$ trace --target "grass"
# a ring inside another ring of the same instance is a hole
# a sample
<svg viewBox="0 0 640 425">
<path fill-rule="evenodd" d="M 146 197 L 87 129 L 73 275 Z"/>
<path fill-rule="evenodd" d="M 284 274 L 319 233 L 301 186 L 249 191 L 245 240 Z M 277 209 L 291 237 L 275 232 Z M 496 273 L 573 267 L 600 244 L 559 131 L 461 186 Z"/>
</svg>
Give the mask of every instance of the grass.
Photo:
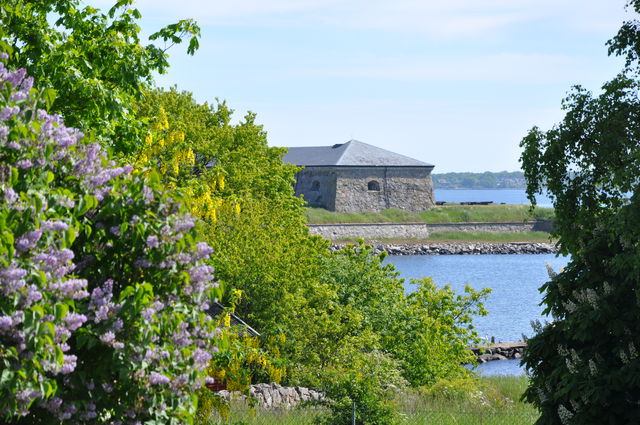
<svg viewBox="0 0 640 425">
<path fill-rule="evenodd" d="M 461 242 L 476 242 L 499 243 L 519 242 L 528 243 L 546 243 L 555 242 L 550 238 L 550 234 L 546 232 L 506 232 L 502 233 L 494 232 L 435 232 L 430 234 L 428 239 L 403 239 L 399 238 L 387 239 L 384 238 L 372 240 L 365 240 L 366 243 L 375 245 L 380 244 L 403 244 L 422 245 L 440 242 L 448 243 Z M 357 239 L 346 237 L 335 240 L 332 242 L 357 244 Z"/>
<path fill-rule="evenodd" d="M 552 219 L 554 215 L 553 208 L 536 208 L 532 213 L 527 205 L 473 205 L 467 206 L 452 204 L 453 205 L 437 206 L 423 212 L 412 212 L 396 209 L 388 209 L 378 213 L 367 212 L 355 213 L 332 212 L 319 208 L 307 208 L 305 213 L 308 224 L 355 223 L 400 223 L 415 222 L 438 223 L 475 222 L 517 222 Z"/>
<path fill-rule="evenodd" d="M 480 377 L 471 396 L 447 395 L 446 390 L 437 395 L 414 392 L 400 395 L 397 401 L 401 419 L 400 425 L 420 425 L 427 424 L 452 425 L 532 425 L 539 416 L 537 411 L 530 405 L 520 401 L 520 397 L 529 382 L 525 376 L 502 376 L 498 377 Z M 243 425 L 311 425 L 322 410 L 310 408 L 290 409 L 270 409 L 256 408 L 253 416 L 245 403 L 233 403 L 228 422 L 213 418 L 208 425 L 226 424 Z"/>
<path fill-rule="evenodd" d="M 450 425 L 532 425 L 539 415 L 534 407 L 519 400 L 528 383 L 526 376 L 500 376 L 498 377 L 482 377 L 478 379 L 480 390 L 468 396 L 462 397 L 456 394 L 443 397 L 444 391 L 438 395 L 426 395 L 406 401 L 401 409 L 403 418 L 402 425 L 416 425 L 427 424 Z"/>
</svg>

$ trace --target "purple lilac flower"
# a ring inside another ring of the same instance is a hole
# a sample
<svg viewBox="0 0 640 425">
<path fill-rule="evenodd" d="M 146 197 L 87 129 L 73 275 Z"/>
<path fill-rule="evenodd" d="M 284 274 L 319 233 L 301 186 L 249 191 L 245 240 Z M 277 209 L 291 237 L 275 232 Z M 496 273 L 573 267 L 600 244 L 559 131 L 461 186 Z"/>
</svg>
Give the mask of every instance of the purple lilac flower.
<svg viewBox="0 0 640 425">
<path fill-rule="evenodd" d="M 67 224 L 61 221 L 53 221 L 48 220 L 41 222 L 41 229 L 45 230 L 46 231 L 66 231 L 69 227 Z"/>
<path fill-rule="evenodd" d="M 25 77 L 26 73 L 26 69 L 25 68 L 21 68 L 17 70 L 12 72 L 7 73 L 4 77 L 5 81 L 11 83 L 13 87 L 18 87 Z"/>
<path fill-rule="evenodd" d="M 21 148 L 20 143 L 19 145 L 16 141 L 12 141 L 7 144 L 8 149 L 9 148 L 15 150 L 20 150 Z"/>
<path fill-rule="evenodd" d="M 23 160 L 20 160 L 16 162 L 16 167 L 22 169 L 28 169 L 32 167 L 33 165 L 32 161 L 27 159 Z"/>
<path fill-rule="evenodd" d="M 16 395 L 16 399 L 23 402 L 28 402 L 35 399 L 40 398 L 43 394 L 39 391 L 35 390 L 19 390 Z"/>
<path fill-rule="evenodd" d="M 65 322 L 69 330 L 74 331 L 81 327 L 87 320 L 86 315 L 74 313 L 73 312 L 67 314 L 64 319 Z"/>
<path fill-rule="evenodd" d="M 144 201 L 146 205 L 147 205 L 154 201 L 154 196 L 153 192 L 147 185 L 143 185 L 143 189 L 142 192 Z"/>
<path fill-rule="evenodd" d="M 177 233 L 181 233 L 189 230 L 194 227 L 194 223 L 193 218 L 187 215 L 182 218 L 178 218 L 178 219 L 174 221 L 172 230 Z"/>
<path fill-rule="evenodd" d="M 12 325 L 13 325 L 13 321 L 11 317 L 4 315 L 0 317 L 0 333 L 4 333 L 11 329 Z"/>
<path fill-rule="evenodd" d="M 151 372 L 149 375 L 149 383 L 152 385 L 156 385 L 167 384 L 171 381 L 170 380 L 167 376 L 160 374 L 156 372 Z"/>
<path fill-rule="evenodd" d="M 151 248 L 156 248 L 160 245 L 159 244 L 157 236 L 153 235 L 151 236 L 149 236 L 146 241 L 148 247 Z"/>
<path fill-rule="evenodd" d="M 14 189 L 10 187 L 4 191 L 4 196 L 6 203 L 10 205 L 14 203 L 18 200 L 18 196 L 14 190 L 12 190 Z"/>
<path fill-rule="evenodd" d="M 197 266 L 191 267 L 188 271 L 189 276 L 192 283 L 198 283 L 213 280 L 213 267 L 206 265 L 199 265 Z"/>
<path fill-rule="evenodd" d="M 206 242 L 199 242 L 197 245 L 197 258 L 201 260 L 204 259 L 208 259 L 213 250 Z"/>
<path fill-rule="evenodd" d="M 177 376 L 176 376 L 171 383 L 171 387 L 175 389 L 178 389 L 183 388 L 187 386 L 189 382 L 189 378 L 187 374 L 181 374 Z"/>
<path fill-rule="evenodd" d="M 64 362 L 60 370 L 60 373 L 65 375 L 70 373 L 74 371 L 76 367 L 77 356 L 73 355 L 65 355 L 63 356 Z"/>
<path fill-rule="evenodd" d="M 147 268 L 151 267 L 153 263 L 149 260 L 145 258 L 139 258 L 134 262 L 134 266 L 140 268 Z"/>
<path fill-rule="evenodd" d="M 43 296 L 36 285 L 30 285 L 26 287 L 26 291 L 23 295 L 21 302 L 23 307 L 28 308 L 35 302 L 37 302 L 41 300 Z"/>
<path fill-rule="evenodd" d="M 193 352 L 192 357 L 193 359 L 195 364 L 200 365 L 206 364 L 212 357 L 210 353 L 199 348 L 198 348 Z"/>
<path fill-rule="evenodd" d="M 62 281 L 49 285 L 50 289 L 56 291 L 59 297 L 75 299 L 82 299 L 90 296 L 86 289 L 88 282 L 84 279 L 67 279 L 69 280 Z"/>
<path fill-rule="evenodd" d="M 23 269 L 15 267 L 15 264 L 12 264 L 9 269 L 5 269 L 0 273 L 0 277 L 4 278 L 3 279 L 3 280 L 12 281 L 18 280 L 25 276 L 27 272 Z"/>
<path fill-rule="evenodd" d="M 14 116 L 20 112 L 20 108 L 18 106 L 10 107 L 12 106 L 8 106 L 0 110 L 0 121 L 6 121 Z"/>
<path fill-rule="evenodd" d="M 111 300 L 112 296 L 112 291 L 113 281 L 109 279 L 104 283 L 102 287 L 98 287 L 93 290 L 89 307 L 89 309 L 94 311 L 94 322 L 98 323 L 105 320 L 109 317 L 109 313 L 114 309 L 115 305 Z"/>
<path fill-rule="evenodd" d="M 71 334 L 69 330 L 65 327 L 60 325 L 55 325 L 54 328 L 55 335 L 54 338 L 54 342 L 59 344 L 65 341 L 69 338 Z"/>
<path fill-rule="evenodd" d="M 110 345 L 114 340 L 115 342 L 115 334 L 111 331 L 109 331 L 100 336 L 100 338 L 101 342 L 107 345 Z"/>
<path fill-rule="evenodd" d="M 43 233 L 43 229 L 38 229 L 24 234 L 15 241 L 15 247 L 18 252 L 23 252 L 29 249 L 32 249 L 40 239 Z"/>
</svg>

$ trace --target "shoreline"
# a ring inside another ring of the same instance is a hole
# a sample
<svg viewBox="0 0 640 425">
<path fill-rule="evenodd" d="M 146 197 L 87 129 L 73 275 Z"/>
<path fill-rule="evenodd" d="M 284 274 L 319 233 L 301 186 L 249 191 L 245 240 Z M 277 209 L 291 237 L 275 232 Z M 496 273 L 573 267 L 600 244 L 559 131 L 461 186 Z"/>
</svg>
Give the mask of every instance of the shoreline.
<svg viewBox="0 0 640 425">
<path fill-rule="evenodd" d="M 479 364 L 485 363 L 491 361 L 515 359 L 520 359 L 527 344 L 525 341 L 519 341 L 513 342 L 496 343 L 487 345 L 483 345 L 470 348 L 476 357 Z"/>
<path fill-rule="evenodd" d="M 505 243 L 475 242 L 440 242 L 418 243 L 380 243 L 376 241 L 367 241 L 366 243 L 372 245 L 377 253 L 385 251 L 390 255 L 499 255 L 538 254 L 553 254 L 558 252 L 556 245 L 551 243 L 509 242 Z M 348 245 L 347 243 L 331 243 L 331 249 L 336 250 Z"/>
</svg>

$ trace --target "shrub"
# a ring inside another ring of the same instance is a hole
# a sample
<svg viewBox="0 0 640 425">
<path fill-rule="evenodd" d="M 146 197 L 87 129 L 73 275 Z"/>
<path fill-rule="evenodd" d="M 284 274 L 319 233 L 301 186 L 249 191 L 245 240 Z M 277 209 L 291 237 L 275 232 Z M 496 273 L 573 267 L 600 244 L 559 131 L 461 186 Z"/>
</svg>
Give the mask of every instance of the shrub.
<svg viewBox="0 0 640 425">
<path fill-rule="evenodd" d="M 203 386 L 205 368 L 213 350 L 214 323 L 205 312 L 214 291 L 212 269 L 205 263 L 212 249 L 196 241 L 193 218 L 183 213 L 179 201 L 163 194 L 157 175 L 146 178 L 131 173 L 131 166 L 115 167 L 97 143 L 91 143 L 77 130 L 65 127 L 62 119 L 41 109 L 31 78 L 25 78 L 24 70 L 10 72 L 0 63 L 0 410 L 8 421 L 33 424 L 92 422 L 166 424 L 189 422 L 196 405 L 194 390 Z"/>
</svg>

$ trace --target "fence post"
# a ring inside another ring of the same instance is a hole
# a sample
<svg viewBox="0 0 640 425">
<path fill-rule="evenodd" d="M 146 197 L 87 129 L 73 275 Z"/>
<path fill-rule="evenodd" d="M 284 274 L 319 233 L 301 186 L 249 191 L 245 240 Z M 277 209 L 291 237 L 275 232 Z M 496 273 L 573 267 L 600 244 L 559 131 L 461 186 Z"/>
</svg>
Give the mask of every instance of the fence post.
<svg viewBox="0 0 640 425">
<path fill-rule="evenodd" d="M 354 399 L 352 402 L 352 425 L 356 425 L 356 403 Z"/>
</svg>

